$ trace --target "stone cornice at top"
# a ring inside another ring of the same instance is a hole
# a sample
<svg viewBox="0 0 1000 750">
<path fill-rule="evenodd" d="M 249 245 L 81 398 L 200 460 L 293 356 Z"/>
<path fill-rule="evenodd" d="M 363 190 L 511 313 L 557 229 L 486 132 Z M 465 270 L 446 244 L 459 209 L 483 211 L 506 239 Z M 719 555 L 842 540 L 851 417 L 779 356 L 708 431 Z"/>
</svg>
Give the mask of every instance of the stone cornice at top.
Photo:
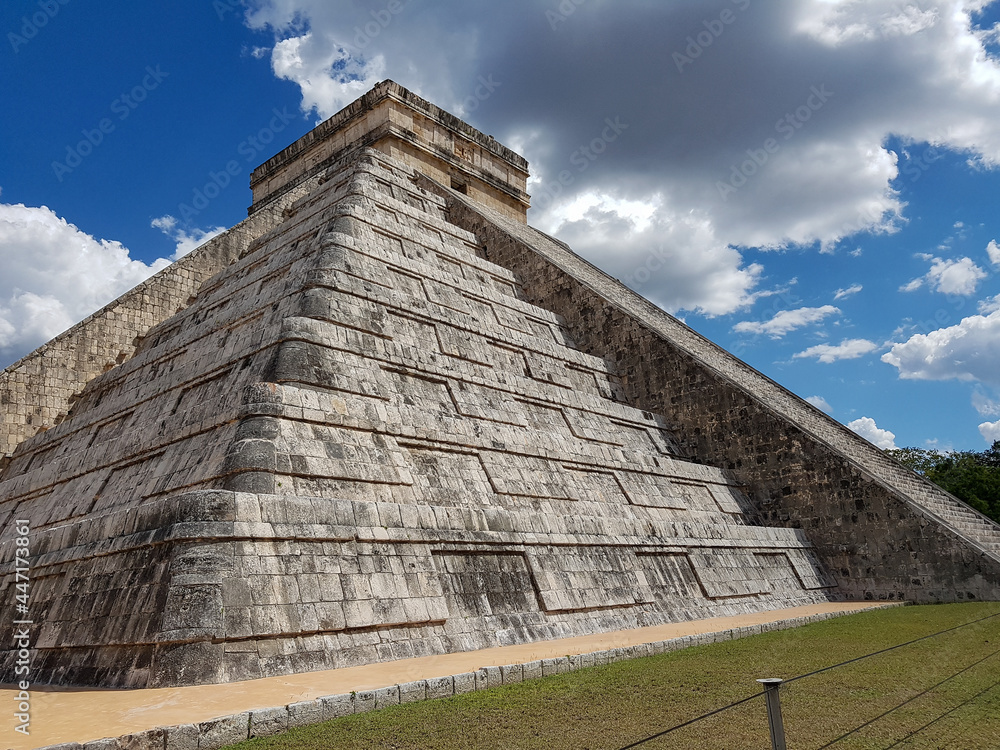
<svg viewBox="0 0 1000 750">
<path fill-rule="evenodd" d="M 251 186 L 265 175 L 297 158 L 313 145 L 333 132 L 343 128 L 349 121 L 374 108 L 376 104 L 391 96 L 464 136 L 473 142 L 521 170 L 528 171 L 528 163 L 526 159 L 492 137 L 483 133 L 457 117 L 422 98 L 394 81 L 387 79 L 377 84 L 368 92 L 326 120 L 284 149 L 254 169 L 251 175 Z"/>
</svg>

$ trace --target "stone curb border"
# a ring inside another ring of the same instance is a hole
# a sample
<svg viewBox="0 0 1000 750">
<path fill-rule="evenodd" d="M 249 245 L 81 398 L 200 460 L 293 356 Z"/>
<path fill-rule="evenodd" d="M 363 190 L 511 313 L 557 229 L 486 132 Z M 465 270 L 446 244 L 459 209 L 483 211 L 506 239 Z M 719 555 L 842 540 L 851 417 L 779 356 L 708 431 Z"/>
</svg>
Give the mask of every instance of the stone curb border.
<svg viewBox="0 0 1000 750">
<path fill-rule="evenodd" d="M 80 743 L 67 743 L 43 747 L 38 750 L 214 750 L 249 739 L 275 735 L 291 729 L 395 705 L 447 697 L 601 665 L 786 629 L 860 612 L 906 606 L 903 602 L 885 604 L 854 612 L 838 612 L 824 613 L 619 648 L 503 666 L 487 666 L 472 672 L 399 684 L 379 689 L 327 696 L 274 708 L 252 710 L 199 723 L 156 728 L 135 734 Z"/>
</svg>

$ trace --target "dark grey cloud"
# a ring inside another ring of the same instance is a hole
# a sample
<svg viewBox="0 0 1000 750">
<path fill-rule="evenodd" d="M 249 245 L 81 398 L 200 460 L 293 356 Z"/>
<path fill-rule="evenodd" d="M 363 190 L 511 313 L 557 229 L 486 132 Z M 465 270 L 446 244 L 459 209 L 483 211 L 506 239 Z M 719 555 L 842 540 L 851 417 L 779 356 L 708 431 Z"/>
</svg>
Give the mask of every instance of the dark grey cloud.
<svg viewBox="0 0 1000 750">
<path fill-rule="evenodd" d="M 643 292 L 671 309 L 721 314 L 751 303 L 762 269 L 746 265 L 736 248 L 836 242 L 859 231 L 891 231 L 903 208 L 891 187 L 897 175 L 896 157 L 883 147 L 888 136 L 965 151 L 990 167 L 1000 159 L 1000 69 L 983 53 L 985 37 L 969 20 L 986 0 L 907 1 L 903 0 L 703 0 L 665 3 L 642 0 L 534 0 L 441 2 L 329 3 L 324 0 L 268 0 L 250 17 L 253 24 L 275 29 L 277 42 L 271 59 L 276 73 L 302 86 L 304 108 L 324 118 L 384 77 L 392 77 L 523 152 L 533 164 L 534 224 L 565 235 L 579 252 L 635 283 L 660 261 L 674 272 L 649 279 Z"/>
</svg>

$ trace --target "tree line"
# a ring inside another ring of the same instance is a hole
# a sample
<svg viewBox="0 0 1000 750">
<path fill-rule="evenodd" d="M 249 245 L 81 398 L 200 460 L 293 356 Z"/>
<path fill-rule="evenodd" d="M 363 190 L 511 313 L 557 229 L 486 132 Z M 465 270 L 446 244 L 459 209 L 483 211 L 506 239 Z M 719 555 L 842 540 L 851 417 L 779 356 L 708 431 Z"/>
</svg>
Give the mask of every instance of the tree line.
<svg viewBox="0 0 1000 750">
<path fill-rule="evenodd" d="M 888 455 L 925 477 L 987 516 L 1000 523 L 1000 441 L 995 441 L 990 448 L 981 452 L 967 451 L 940 452 L 910 447 L 885 451 Z"/>
</svg>

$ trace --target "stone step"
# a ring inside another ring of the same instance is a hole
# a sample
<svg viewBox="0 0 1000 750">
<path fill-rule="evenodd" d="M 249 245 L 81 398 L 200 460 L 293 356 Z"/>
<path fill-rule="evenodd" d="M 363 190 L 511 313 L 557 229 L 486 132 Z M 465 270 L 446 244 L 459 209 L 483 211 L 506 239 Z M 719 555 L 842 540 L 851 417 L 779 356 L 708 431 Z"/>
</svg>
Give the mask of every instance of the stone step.
<svg viewBox="0 0 1000 750">
<path fill-rule="evenodd" d="M 973 528 L 989 534 L 999 533 L 991 523 L 975 517 L 954 515 L 947 515 L 941 514 L 945 521 L 953 524 L 960 525 L 966 528 Z"/>
<path fill-rule="evenodd" d="M 950 524 L 990 536 L 996 536 L 1000 537 L 1000 533 L 995 526 L 976 518 L 965 517 L 945 516 L 944 520 Z"/>
<path fill-rule="evenodd" d="M 931 512 L 972 543 L 993 555 L 1000 555 L 1000 527 L 988 519 L 981 517 L 972 509 L 954 502 L 949 502 L 947 497 L 925 493 L 919 493 L 924 496 L 918 498 L 925 509 Z M 910 495 L 916 497 L 917 493 Z"/>
<path fill-rule="evenodd" d="M 953 506 L 936 505 L 928 503 L 924 506 L 944 519 L 954 519 L 962 522 L 974 524 L 990 529 L 997 529 L 996 524 L 989 520 L 980 516 L 971 509 L 957 507 Z"/>
<path fill-rule="evenodd" d="M 1000 539 L 1000 533 L 989 526 L 983 525 L 967 519 L 947 518 L 945 521 L 956 528 L 980 536 Z"/>
</svg>

